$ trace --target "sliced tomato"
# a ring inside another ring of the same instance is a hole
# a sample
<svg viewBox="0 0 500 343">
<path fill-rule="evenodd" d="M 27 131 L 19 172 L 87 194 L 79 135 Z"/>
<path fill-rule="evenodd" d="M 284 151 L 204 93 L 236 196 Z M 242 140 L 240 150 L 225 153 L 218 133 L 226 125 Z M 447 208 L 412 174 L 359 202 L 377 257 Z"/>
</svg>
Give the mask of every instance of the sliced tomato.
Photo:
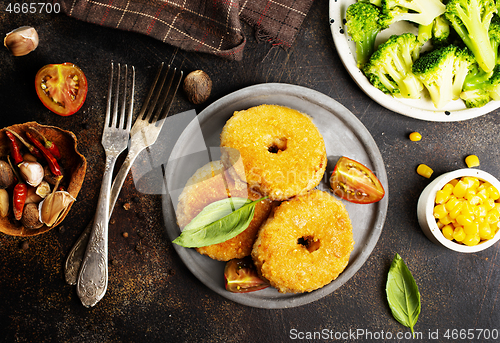
<svg viewBox="0 0 500 343">
<path fill-rule="evenodd" d="M 364 204 L 373 203 L 379 201 L 384 197 L 385 191 L 381 183 L 371 170 L 362 164 L 356 161 L 343 156 L 338 160 L 330 179 L 330 185 L 334 194 L 348 201 L 355 203 Z"/>
<path fill-rule="evenodd" d="M 37 94 L 41 101 L 48 109 L 57 114 L 63 116 L 68 116 L 73 114 L 79 110 L 85 101 L 88 89 L 87 80 L 82 70 L 72 63 L 64 63 L 62 64 L 50 64 L 41 68 L 36 75 L 35 80 L 35 85 Z"/>
<path fill-rule="evenodd" d="M 252 261 L 249 257 L 241 259 L 233 259 L 227 262 L 224 270 L 225 286 L 226 290 L 235 293 L 245 293 L 260 290 L 269 287 L 269 284 L 261 279 L 258 274 Z"/>
</svg>

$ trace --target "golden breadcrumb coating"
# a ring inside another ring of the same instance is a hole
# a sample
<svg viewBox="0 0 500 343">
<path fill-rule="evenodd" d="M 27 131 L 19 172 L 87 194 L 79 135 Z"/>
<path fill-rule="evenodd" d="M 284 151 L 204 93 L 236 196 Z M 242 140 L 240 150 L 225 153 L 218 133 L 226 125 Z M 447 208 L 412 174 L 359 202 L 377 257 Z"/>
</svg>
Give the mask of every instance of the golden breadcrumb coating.
<svg viewBox="0 0 500 343">
<path fill-rule="evenodd" d="M 266 279 L 281 293 L 289 293 L 310 292 L 330 283 L 346 268 L 354 243 L 351 222 L 344 205 L 328 193 L 317 190 L 313 190 L 305 195 L 296 197 L 282 203 L 274 209 L 272 214 L 261 227 L 252 251 L 252 257 L 256 266 L 262 277 Z"/>
<path fill-rule="evenodd" d="M 189 179 L 183 191 L 179 197 L 179 201 L 176 212 L 178 224 L 181 228 L 185 227 L 204 207 L 213 202 L 227 198 L 229 196 L 249 198 L 253 200 L 258 200 L 261 196 L 255 193 L 249 193 L 247 185 L 240 182 L 232 180 L 220 161 L 215 161 L 209 163 L 197 170 L 193 176 Z M 206 255 L 216 260 L 225 261 L 235 258 L 242 258 L 250 255 L 259 227 L 267 218 L 271 209 L 271 200 L 263 200 L 256 205 L 253 219 L 246 230 L 231 239 L 221 243 L 195 249 L 200 253 Z"/>
<path fill-rule="evenodd" d="M 293 196 L 303 194 L 317 186 L 323 177 L 327 162 L 326 151 L 323 138 L 311 119 L 305 114 L 283 106 L 273 105 L 261 105 L 242 111 L 237 111 L 226 123 L 221 134 L 221 148 L 236 148 L 237 152 L 231 149 L 223 150 L 221 159 L 226 166 L 234 165 L 241 155 L 243 168 L 236 168 L 232 169 L 242 181 L 246 181 L 251 189 L 255 189 L 260 193 L 268 196 L 273 200 L 285 200 Z"/>
</svg>

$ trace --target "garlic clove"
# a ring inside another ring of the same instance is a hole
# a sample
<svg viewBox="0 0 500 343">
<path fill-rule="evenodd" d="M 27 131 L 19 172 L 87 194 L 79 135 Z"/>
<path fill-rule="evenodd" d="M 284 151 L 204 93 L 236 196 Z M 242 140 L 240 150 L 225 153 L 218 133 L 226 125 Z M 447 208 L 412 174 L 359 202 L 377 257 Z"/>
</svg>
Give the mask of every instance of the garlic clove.
<svg viewBox="0 0 500 343">
<path fill-rule="evenodd" d="M 37 32 L 33 27 L 27 26 L 22 26 L 8 33 L 4 39 L 4 44 L 11 53 L 15 56 L 22 56 L 26 55 L 37 48 L 39 42 L 39 38 Z"/>
<path fill-rule="evenodd" d="M 46 181 L 42 181 L 37 187 L 35 193 L 42 198 L 44 198 L 48 196 L 51 192 L 50 184 Z"/>
<path fill-rule="evenodd" d="M 49 227 L 55 224 L 64 212 L 76 199 L 69 193 L 65 191 L 58 191 L 53 193 L 52 193 L 43 200 L 39 205 L 39 216 L 41 221 Z"/>
<path fill-rule="evenodd" d="M 43 180 L 44 176 L 44 171 L 43 167 L 40 163 L 36 162 L 29 162 L 25 161 L 18 165 L 21 176 L 26 182 L 28 184 L 36 188 Z"/>
<path fill-rule="evenodd" d="M 0 189 L 0 217 L 5 217 L 8 215 L 9 211 L 9 197 L 8 192 L 4 189 Z"/>
</svg>

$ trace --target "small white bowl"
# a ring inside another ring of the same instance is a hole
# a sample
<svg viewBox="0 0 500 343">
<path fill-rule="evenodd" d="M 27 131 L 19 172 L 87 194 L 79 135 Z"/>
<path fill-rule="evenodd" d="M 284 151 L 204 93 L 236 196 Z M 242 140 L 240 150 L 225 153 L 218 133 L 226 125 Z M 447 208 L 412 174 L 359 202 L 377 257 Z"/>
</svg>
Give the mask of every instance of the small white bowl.
<svg viewBox="0 0 500 343">
<path fill-rule="evenodd" d="M 445 184 L 451 180 L 467 176 L 475 177 L 483 181 L 487 181 L 500 191 L 500 181 L 490 174 L 481 170 L 469 168 L 465 168 L 443 174 L 435 179 L 424 189 L 419 198 L 417 208 L 418 221 L 421 228 L 427 237 L 436 244 L 441 245 L 457 252 L 472 253 L 484 250 L 496 243 L 500 238 L 500 229 L 492 239 L 482 242 L 475 246 L 469 246 L 457 243 L 446 239 L 437 225 L 433 212 L 435 205 L 435 200 L 437 191 L 443 188 Z"/>
</svg>

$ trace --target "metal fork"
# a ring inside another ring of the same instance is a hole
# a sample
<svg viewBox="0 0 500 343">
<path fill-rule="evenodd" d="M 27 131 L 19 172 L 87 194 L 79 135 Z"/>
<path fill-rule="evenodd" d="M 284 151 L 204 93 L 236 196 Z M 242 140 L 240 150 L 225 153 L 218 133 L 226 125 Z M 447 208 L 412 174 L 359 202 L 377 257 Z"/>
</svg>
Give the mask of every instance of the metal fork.
<svg viewBox="0 0 500 343">
<path fill-rule="evenodd" d="M 133 163 L 141 151 L 155 143 L 158 137 L 169 111 L 183 76 L 182 70 L 177 74 L 176 68 L 173 69 L 173 73 L 166 79 L 172 67 L 168 66 L 163 77 L 161 77 L 165 63 L 162 63 L 158 71 L 143 105 L 131 131 L 131 137 L 128 154 L 116 176 L 111 189 L 109 216 L 111 216 L 113 209 L 125 179 Z M 92 225 L 92 220 L 80 236 L 67 258 L 65 265 L 65 278 L 67 283 L 72 285 L 76 284 L 78 272 L 80 268 L 83 257 Z"/>
<path fill-rule="evenodd" d="M 106 159 L 104 172 L 98 201 L 97 210 L 89 240 L 78 278 L 77 285 L 77 293 L 81 300 L 83 305 L 87 307 L 95 305 L 105 294 L 108 281 L 108 227 L 111 184 L 115 162 L 120 154 L 127 148 L 132 120 L 135 82 L 135 70 L 132 66 L 132 80 L 131 93 L 128 114 L 126 114 L 127 96 L 127 76 L 128 68 L 125 64 L 123 79 L 123 101 L 120 116 L 118 114 L 118 105 L 120 98 L 121 66 L 117 65 L 115 100 L 112 118 L 111 117 L 111 109 L 113 86 L 113 72 L 114 66 L 112 62 L 109 84 L 107 110 L 101 143 L 105 151 Z"/>
</svg>

